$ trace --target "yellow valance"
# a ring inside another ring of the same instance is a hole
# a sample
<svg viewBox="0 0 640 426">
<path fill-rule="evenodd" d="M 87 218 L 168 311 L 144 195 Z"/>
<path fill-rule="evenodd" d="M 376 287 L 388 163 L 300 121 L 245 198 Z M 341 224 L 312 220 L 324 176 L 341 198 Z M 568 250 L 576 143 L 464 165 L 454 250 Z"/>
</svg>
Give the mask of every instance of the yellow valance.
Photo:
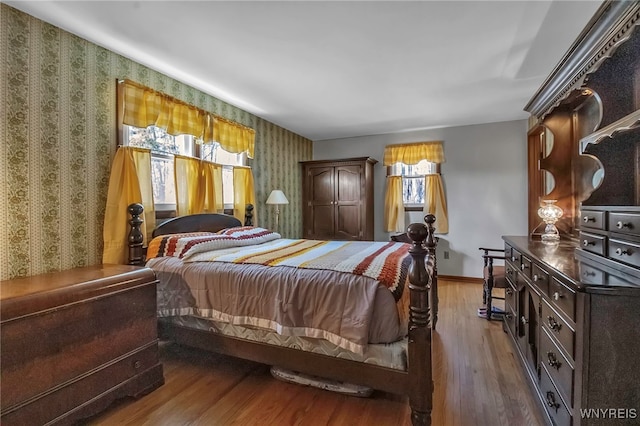
<svg viewBox="0 0 640 426">
<path fill-rule="evenodd" d="M 387 167 L 399 162 L 409 165 L 414 165 L 423 160 L 434 163 L 445 163 L 445 158 L 441 140 L 432 142 L 426 142 L 390 145 L 385 148 L 383 164 Z"/>
<path fill-rule="evenodd" d="M 123 124 L 144 128 L 154 125 L 166 130 L 168 134 L 175 135 L 186 134 L 194 136 L 206 144 L 216 142 L 220 143 L 221 147 L 227 151 L 234 153 L 246 152 L 249 158 L 253 158 L 254 152 L 255 130 L 198 108 L 165 94 L 128 80 L 120 81 L 121 96 L 122 120 Z"/>
</svg>

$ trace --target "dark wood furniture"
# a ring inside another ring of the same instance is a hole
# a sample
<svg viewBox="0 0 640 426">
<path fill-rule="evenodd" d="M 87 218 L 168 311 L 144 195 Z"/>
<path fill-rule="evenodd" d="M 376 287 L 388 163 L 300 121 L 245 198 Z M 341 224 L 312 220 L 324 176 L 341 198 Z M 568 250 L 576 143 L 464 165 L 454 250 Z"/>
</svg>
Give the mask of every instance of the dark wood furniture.
<svg viewBox="0 0 640 426">
<path fill-rule="evenodd" d="M 558 226 L 562 234 L 576 237 L 582 224 L 580 210 L 584 206 L 597 206 L 606 211 L 606 206 L 638 206 L 640 202 L 640 156 L 639 152 L 640 120 L 640 37 L 638 28 L 640 5 L 635 1 L 605 1 L 563 58 L 524 109 L 531 113 L 529 128 L 529 198 L 530 232 L 541 220 L 535 216 L 541 199 L 555 199 L 565 213 Z"/>
<path fill-rule="evenodd" d="M 303 238 L 308 239 L 339 240 L 374 240 L 373 211 L 373 165 L 378 162 L 372 158 L 364 157 L 339 160 L 322 160 L 302 162 L 303 172 Z"/>
<path fill-rule="evenodd" d="M 140 396 L 153 390 L 164 383 L 162 366 L 158 361 L 156 302 L 156 281 L 154 273 L 150 269 L 121 265 L 102 265 L 9 280 L 0 282 L 0 342 L 2 390 L 0 400 L 2 425 L 71 424 L 99 412 L 116 399 L 125 396 Z"/>
<path fill-rule="evenodd" d="M 506 326 L 550 423 L 561 425 L 637 424 L 640 414 L 639 372 L 636 366 L 640 343 L 640 212 L 640 1 L 605 1 L 563 58 L 525 108 L 531 113 L 529 134 L 530 230 L 535 222 L 534 212 L 542 198 L 556 199 L 565 212 L 559 225 L 564 240 L 556 245 L 525 237 L 504 237 L 508 261 L 506 271 L 508 282 Z M 601 410 L 597 418 L 593 410 Z"/>
<path fill-rule="evenodd" d="M 320 377 L 368 386 L 380 390 L 408 396 L 414 425 L 431 425 L 432 396 L 433 390 L 431 356 L 431 340 L 429 288 L 437 285 L 434 228 L 435 216 L 426 215 L 426 224 L 414 223 L 409 226 L 407 234 L 413 243 L 409 251 L 412 258 L 409 274 L 410 308 L 408 332 L 407 370 L 396 370 L 362 362 L 358 362 L 266 343 L 246 340 L 182 326 L 169 322 L 160 322 L 163 336 L 177 343 L 254 361 Z M 228 227 L 240 226 L 240 222 L 232 216 L 216 214 L 202 214 L 171 219 L 154 230 L 153 236 L 182 232 L 207 231 L 215 232 Z M 131 224 L 138 224 L 137 220 L 131 220 Z"/>
<path fill-rule="evenodd" d="M 558 426 L 611 424 L 612 425 L 634 424 L 639 420 L 640 395 L 639 391 L 640 371 L 636 366 L 640 348 L 640 270 L 622 272 L 606 263 L 578 259 L 575 255 L 575 243 L 565 240 L 554 246 L 527 238 L 505 236 L 508 290 L 506 300 L 505 324 L 535 393 L 538 397 L 549 422 Z M 599 409 L 621 409 L 605 418 L 595 418 L 592 410 Z"/>
</svg>

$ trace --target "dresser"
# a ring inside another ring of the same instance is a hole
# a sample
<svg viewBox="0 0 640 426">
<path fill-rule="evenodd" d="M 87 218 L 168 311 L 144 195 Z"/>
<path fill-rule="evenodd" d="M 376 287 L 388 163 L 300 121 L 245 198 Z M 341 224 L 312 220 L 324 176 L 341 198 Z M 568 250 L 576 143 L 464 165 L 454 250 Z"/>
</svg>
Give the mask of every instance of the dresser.
<svg viewBox="0 0 640 426">
<path fill-rule="evenodd" d="M 302 161 L 303 175 L 303 238 L 308 239 L 337 240 L 374 240 L 373 177 L 373 168 L 377 160 L 367 157 L 336 160 Z"/>
<path fill-rule="evenodd" d="M 570 48 L 525 107 L 530 114 L 528 137 L 529 167 L 529 236 L 518 237 L 505 236 L 507 282 L 505 327 L 549 423 L 560 426 L 640 424 L 640 266 L 640 1 L 604 1 Z M 562 240 L 557 244 L 544 244 L 537 233 L 540 221 L 536 212 L 542 201 L 554 199 L 564 214 L 557 224 Z"/>
<path fill-rule="evenodd" d="M 640 270 L 629 269 L 623 272 L 596 257 L 589 260 L 575 256 L 576 242 L 564 241 L 556 245 L 548 245 L 527 237 L 505 236 L 507 287 L 505 291 L 506 303 L 505 328 L 516 350 L 534 392 L 550 423 L 558 426 L 583 425 L 627 425 L 640 423 L 640 370 L 637 365 L 640 352 Z"/>
<path fill-rule="evenodd" d="M 156 277 L 151 269 L 122 265 L 102 265 L 81 268 L 0 282 L 0 347 L 2 391 L 0 395 L 1 421 L 4 426 L 17 425 L 73 424 L 104 409 L 116 399 L 125 396 L 140 396 L 164 384 L 163 370 L 158 357 L 156 302 Z"/>
</svg>

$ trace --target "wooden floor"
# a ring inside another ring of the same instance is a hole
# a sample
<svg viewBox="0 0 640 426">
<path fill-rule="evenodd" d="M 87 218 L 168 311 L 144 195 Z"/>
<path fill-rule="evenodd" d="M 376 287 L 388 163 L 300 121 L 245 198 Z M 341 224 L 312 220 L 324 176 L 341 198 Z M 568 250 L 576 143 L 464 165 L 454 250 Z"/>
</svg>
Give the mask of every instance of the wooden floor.
<svg viewBox="0 0 640 426">
<path fill-rule="evenodd" d="M 410 412 L 406 398 L 379 392 L 368 398 L 348 397 L 317 389 L 281 382 L 271 377 L 267 366 L 163 343 L 161 347 L 161 357 L 164 365 L 166 384 L 139 400 L 127 399 L 117 402 L 104 412 L 90 421 L 89 425 L 279 425 L 381 425 L 410 425 Z M 439 284 L 440 302 L 440 316 L 437 332 L 433 335 L 435 385 L 432 424 L 436 426 L 461 425 L 493 426 L 500 425 L 540 425 L 544 424 L 518 365 L 518 361 L 499 322 L 489 322 L 476 316 L 481 294 L 481 285 L 440 280 Z"/>
</svg>

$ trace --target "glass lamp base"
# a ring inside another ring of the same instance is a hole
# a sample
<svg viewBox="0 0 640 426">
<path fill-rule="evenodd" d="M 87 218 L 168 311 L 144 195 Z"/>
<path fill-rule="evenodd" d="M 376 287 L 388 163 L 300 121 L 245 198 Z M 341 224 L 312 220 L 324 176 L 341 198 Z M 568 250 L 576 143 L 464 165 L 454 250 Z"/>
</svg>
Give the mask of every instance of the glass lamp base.
<svg viewBox="0 0 640 426">
<path fill-rule="evenodd" d="M 549 243 L 553 244 L 558 242 L 560 240 L 560 236 L 558 230 L 554 224 L 548 223 L 545 228 L 544 232 L 541 236 L 541 239 L 543 243 Z"/>
</svg>

